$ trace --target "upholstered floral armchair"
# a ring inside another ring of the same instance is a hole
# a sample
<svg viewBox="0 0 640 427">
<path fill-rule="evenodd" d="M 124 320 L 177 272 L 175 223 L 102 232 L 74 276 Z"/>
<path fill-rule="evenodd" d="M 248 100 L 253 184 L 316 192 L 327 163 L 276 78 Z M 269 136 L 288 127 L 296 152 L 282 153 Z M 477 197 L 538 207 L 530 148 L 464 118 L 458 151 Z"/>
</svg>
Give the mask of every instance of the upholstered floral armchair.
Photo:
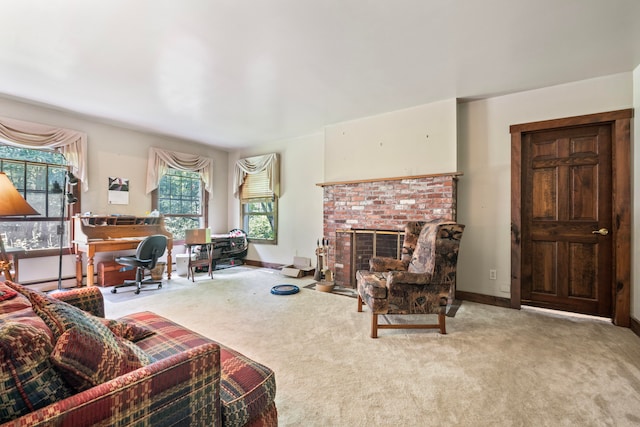
<svg viewBox="0 0 640 427">
<path fill-rule="evenodd" d="M 405 228 L 405 236 L 401 259 L 375 257 L 370 260 L 370 271 L 357 271 L 358 311 L 362 311 L 364 302 L 372 313 L 371 338 L 377 338 L 377 329 L 413 329 L 438 328 L 441 334 L 446 334 L 446 310 L 452 299 L 455 288 L 456 273 L 459 245 L 465 226 L 451 221 L 438 221 L 429 223 L 419 222 L 409 222 Z M 438 324 L 378 324 L 378 317 L 382 314 L 438 314 Z"/>
</svg>

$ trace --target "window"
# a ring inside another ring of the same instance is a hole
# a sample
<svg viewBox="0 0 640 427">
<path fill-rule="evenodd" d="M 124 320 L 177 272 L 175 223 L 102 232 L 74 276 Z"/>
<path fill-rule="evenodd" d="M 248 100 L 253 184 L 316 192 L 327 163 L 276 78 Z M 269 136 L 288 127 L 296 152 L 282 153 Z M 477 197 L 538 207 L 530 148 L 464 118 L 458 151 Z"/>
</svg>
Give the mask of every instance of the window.
<svg viewBox="0 0 640 427">
<path fill-rule="evenodd" d="M 70 216 L 80 211 L 78 202 L 63 213 L 63 205 L 65 174 L 68 169 L 63 155 L 52 151 L 28 149 L 4 145 L 0 145 L 0 171 L 5 172 L 16 188 L 28 202 L 40 215 L 34 216 L 10 218 L 2 218 L 2 231 L 6 237 L 5 244 L 10 247 L 28 250 L 55 248 L 60 246 L 60 238 L 59 229 L 62 219 L 61 215 L 65 217 L 63 244 L 64 248 L 70 246 Z M 69 189 L 75 196 L 79 198 L 78 185 Z"/>
<path fill-rule="evenodd" d="M 208 196 L 207 192 L 203 190 L 200 173 L 169 168 L 166 173 L 161 179 L 157 189 L 154 193 L 152 204 L 165 218 L 165 226 L 173 235 L 174 240 L 185 240 L 185 230 L 190 229 L 206 227 L 207 221 L 206 209 Z"/>
<path fill-rule="evenodd" d="M 277 244 L 277 212 L 278 198 L 272 194 L 269 185 L 269 177 L 267 169 L 265 169 L 259 173 L 246 175 L 241 191 L 241 221 L 243 230 L 247 233 L 248 238 L 255 243 L 266 243 Z"/>
</svg>

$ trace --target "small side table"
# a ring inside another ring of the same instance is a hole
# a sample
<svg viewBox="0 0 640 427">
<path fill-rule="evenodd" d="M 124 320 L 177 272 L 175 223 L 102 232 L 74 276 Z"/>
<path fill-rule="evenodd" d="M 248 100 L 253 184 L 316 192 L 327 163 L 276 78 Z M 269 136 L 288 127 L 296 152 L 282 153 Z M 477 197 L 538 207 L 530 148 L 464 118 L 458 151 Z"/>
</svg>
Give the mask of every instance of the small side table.
<svg viewBox="0 0 640 427">
<path fill-rule="evenodd" d="M 213 270 L 212 266 L 213 260 L 213 245 L 210 243 L 190 243 L 186 244 L 187 251 L 190 255 L 189 258 L 187 274 L 187 279 L 191 276 L 192 281 L 195 282 L 194 272 L 195 274 L 195 268 L 207 267 L 208 274 L 212 279 L 213 275 Z M 193 246 L 198 246 L 201 248 L 194 259 L 191 255 Z"/>
</svg>

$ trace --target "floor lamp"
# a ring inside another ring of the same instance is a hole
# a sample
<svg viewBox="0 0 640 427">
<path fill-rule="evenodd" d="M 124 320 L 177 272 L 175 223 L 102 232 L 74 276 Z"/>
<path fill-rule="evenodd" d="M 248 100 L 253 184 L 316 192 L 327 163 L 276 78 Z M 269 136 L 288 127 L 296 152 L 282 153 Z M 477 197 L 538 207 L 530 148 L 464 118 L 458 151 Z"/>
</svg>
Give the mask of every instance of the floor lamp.
<svg viewBox="0 0 640 427">
<path fill-rule="evenodd" d="M 78 178 L 69 171 L 66 171 L 65 176 L 65 181 L 62 194 L 63 194 L 61 206 L 61 222 L 58 227 L 59 241 L 59 253 L 58 284 L 57 291 L 62 291 L 62 270 L 63 248 L 63 244 L 65 225 L 65 208 L 69 205 L 75 204 L 78 200 L 73 194 L 68 191 L 69 186 L 75 186 L 78 182 Z"/>
<path fill-rule="evenodd" d="M 4 172 L 0 172 L 0 217 L 7 217 L 33 215 L 40 215 L 32 206 L 31 207 L 17 190 L 11 181 Z M 6 280 L 13 280 L 11 273 L 12 265 L 10 260 L 6 252 L 1 233 L 0 235 L 0 269 L 4 274 Z"/>
</svg>

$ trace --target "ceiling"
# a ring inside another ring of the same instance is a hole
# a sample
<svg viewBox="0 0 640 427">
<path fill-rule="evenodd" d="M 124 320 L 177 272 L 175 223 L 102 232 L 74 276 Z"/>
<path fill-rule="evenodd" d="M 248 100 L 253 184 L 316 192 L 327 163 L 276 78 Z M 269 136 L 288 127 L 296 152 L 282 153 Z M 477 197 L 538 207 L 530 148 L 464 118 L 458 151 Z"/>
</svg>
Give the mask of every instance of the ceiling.
<svg viewBox="0 0 640 427">
<path fill-rule="evenodd" d="M 4 0 L 0 30 L 0 96 L 45 105 L 127 127 L 188 139 L 227 150 L 319 132 L 326 125 L 451 98 L 473 99 L 531 89 L 633 70 L 640 62 L 640 1 L 636 0 L 258 0 L 121 0 L 99 1 L 73 0 Z"/>
</svg>

